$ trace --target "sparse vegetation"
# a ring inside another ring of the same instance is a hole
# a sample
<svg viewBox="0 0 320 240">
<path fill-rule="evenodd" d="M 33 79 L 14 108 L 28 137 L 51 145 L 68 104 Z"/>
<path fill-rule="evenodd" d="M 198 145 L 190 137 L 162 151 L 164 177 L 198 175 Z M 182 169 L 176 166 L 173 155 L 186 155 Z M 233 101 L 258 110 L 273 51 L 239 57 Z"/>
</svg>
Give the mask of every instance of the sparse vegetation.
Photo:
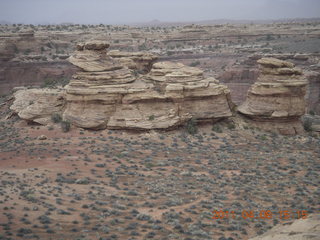
<svg viewBox="0 0 320 240">
<path fill-rule="evenodd" d="M 191 67 L 195 67 L 199 65 L 200 65 L 200 61 L 194 61 L 196 62 L 192 62 L 190 65 Z"/>
<path fill-rule="evenodd" d="M 306 118 L 303 123 L 304 130 L 308 132 L 312 131 L 312 120 L 310 118 Z"/>
<path fill-rule="evenodd" d="M 318 174 L 319 136 L 310 133 L 305 136 L 288 136 L 266 133 L 248 124 L 243 126 L 237 122 L 220 121 L 211 126 L 198 125 L 194 118 L 187 122 L 183 129 L 168 131 L 134 132 L 103 130 L 103 131 L 77 129 L 69 133 L 71 124 L 56 113 L 51 116 L 51 121 L 60 125 L 48 125 L 17 124 L 17 116 L 4 120 L 10 112 L 6 103 L 10 96 L 0 99 L 0 151 L 2 168 L 0 172 L 0 203 L 1 209 L 0 239 L 246 239 L 265 232 L 272 226 L 282 221 L 277 213 L 284 209 L 306 210 L 309 213 L 316 211 L 319 205 Z M 238 75 L 229 74 L 239 71 L 243 82 L 247 77 L 253 80 L 255 73 L 241 70 L 241 65 L 248 61 L 248 56 L 257 53 L 317 53 L 320 40 L 307 34 L 315 34 L 320 23 L 304 23 L 309 29 L 303 29 L 298 23 L 278 23 L 274 25 L 233 24 L 204 27 L 215 38 L 183 39 L 183 27 L 128 27 L 126 26 L 68 24 L 67 26 L 45 25 L 0 25 L 0 31 L 6 34 L 30 27 L 36 32 L 36 41 L 29 41 L 27 46 L 31 49 L 25 52 L 26 45 L 8 46 L 15 55 L 13 61 L 48 61 L 49 63 L 40 63 L 55 69 L 53 76 L 60 76 L 59 69 L 63 55 L 68 56 L 81 35 L 85 39 L 93 34 L 98 38 L 102 36 L 114 41 L 120 51 L 150 50 L 159 54 L 160 58 L 181 62 L 204 69 L 205 76 L 218 76 L 226 70 L 225 80 L 239 80 Z M 273 220 L 241 219 L 241 210 L 257 209 L 257 205 L 274 210 Z M 237 210 L 237 219 L 212 220 L 212 209 Z M 42 87 L 66 86 L 68 80 L 50 76 L 50 70 Z M 32 42 L 39 43 L 37 36 L 52 31 L 52 37 L 33 47 Z M 311 121 L 307 121 L 303 124 L 306 131 L 311 131 Z M 156 115 L 146 115 L 146 121 L 157 121 Z M 309 59 L 294 62 L 308 67 Z M 132 70 L 136 77 L 146 74 L 137 70 Z M 122 37 L 123 33 L 136 34 L 134 37 Z M 63 31 L 68 31 L 68 41 L 65 41 Z M 154 90 L 163 92 L 162 86 L 156 86 Z M 255 35 L 255 31 L 261 27 L 265 30 Z M 157 41 L 160 35 L 164 41 Z M 316 112 L 309 111 L 310 116 Z"/>
<path fill-rule="evenodd" d="M 214 124 L 212 127 L 212 131 L 219 133 L 222 133 L 223 132 L 221 126 L 217 124 Z"/>
<path fill-rule="evenodd" d="M 42 87 L 45 88 L 54 88 L 59 86 L 63 87 L 69 83 L 69 79 L 65 78 L 55 78 L 57 79 L 49 78 L 45 78 Z"/>
<path fill-rule="evenodd" d="M 70 130 L 71 124 L 69 121 L 61 121 L 61 128 L 63 132 L 68 132 Z"/>
<path fill-rule="evenodd" d="M 193 135 L 197 133 L 198 132 L 197 121 L 195 118 L 191 118 L 187 123 L 186 126 L 186 130 L 189 134 Z"/>
<path fill-rule="evenodd" d="M 52 114 L 51 118 L 52 122 L 56 123 L 60 123 L 62 120 L 62 118 L 60 114 L 56 113 Z"/>
</svg>

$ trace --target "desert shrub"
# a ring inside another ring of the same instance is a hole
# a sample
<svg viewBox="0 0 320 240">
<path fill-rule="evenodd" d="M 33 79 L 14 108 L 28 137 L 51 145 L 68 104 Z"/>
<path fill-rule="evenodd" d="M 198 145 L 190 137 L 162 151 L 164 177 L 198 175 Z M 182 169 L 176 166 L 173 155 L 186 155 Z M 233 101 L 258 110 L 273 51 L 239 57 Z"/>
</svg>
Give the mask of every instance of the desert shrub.
<svg viewBox="0 0 320 240">
<path fill-rule="evenodd" d="M 45 79 L 44 80 L 42 86 L 42 87 L 47 88 L 53 88 L 57 86 L 61 86 L 63 87 L 69 83 L 69 79 L 67 78 L 60 78 L 56 79 L 49 78 Z"/>
<path fill-rule="evenodd" d="M 150 115 L 148 119 L 150 120 L 148 121 L 152 121 L 156 118 L 155 117 L 154 115 Z"/>
<path fill-rule="evenodd" d="M 213 131 L 218 133 L 222 133 L 222 129 L 220 125 L 213 125 L 212 130 Z"/>
<path fill-rule="evenodd" d="M 312 120 L 310 118 L 306 118 L 304 122 L 303 121 L 303 126 L 305 131 L 310 132 L 312 129 Z"/>
<path fill-rule="evenodd" d="M 31 49 L 27 49 L 24 51 L 24 55 L 29 55 L 31 53 Z"/>
<path fill-rule="evenodd" d="M 235 129 L 236 126 L 235 125 L 233 122 L 228 122 L 227 127 L 230 131 L 231 130 Z"/>
<path fill-rule="evenodd" d="M 63 132 L 68 132 L 70 129 L 71 125 L 69 121 L 61 121 L 61 128 Z"/>
<path fill-rule="evenodd" d="M 51 118 L 52 122 L 57 123 L 61 122 L 62 120 L 62 118 L 60 114 L 56 113 L 52 114 Z"/>
<path fill-rule="evenodd" d="M 140 45 L 139 44 L 138 49 L 139 51 L 143 51 L 147 49 L 147 47 L 144 43 Z"/>
<path fill-rule="evenodd" d="M 312 109 L 311 111 L 310 109 L 309 114 L 314 116 L 315 114 L 315 113 Z"/>
<path fill-rule="evenodd" d="M 267 139 L 266 135 L 262 135 L 258 137 L 261 138 L 259 139 L 263 141 L 267 140 Z"/>
<path fill-rule="evenodd" d="M 200 61 L 196 61 L 194 62 L 193 62 L 189 65 L 192 67 L 194 67 L 200 65 Z"/>
<path fill-rule="evenodd" d="M 186 130 L 189 134 L 193 135 L 197 133 L 198 131 L 196 119 L 192 118 L 187 122 L 186 126 Z"/>
</svg>

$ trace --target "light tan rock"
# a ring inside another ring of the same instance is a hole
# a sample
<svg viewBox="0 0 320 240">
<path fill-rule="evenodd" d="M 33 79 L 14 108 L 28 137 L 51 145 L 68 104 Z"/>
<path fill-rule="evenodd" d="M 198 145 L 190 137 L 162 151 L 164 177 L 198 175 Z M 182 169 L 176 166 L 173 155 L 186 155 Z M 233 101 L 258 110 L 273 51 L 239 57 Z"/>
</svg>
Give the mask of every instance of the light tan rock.
<svg viewBox="0 0 320 240">
<path fill-rule="evenodd" d="M 108 42 L 96 40 L 91 40 L 93 41 L 89 41 L 83 44 L 83 49 L 88 50 L 95 50 L 99 51 L 104 50 L 108 48 L 109 48 L 110 44 Z"/>
<path fill-rule="evenodd" d="M 252 240 L 302 240 L 319 239 L 320 233 L 320 214 L 313 214 L 304 219 L 299 219 L 294 221 L 290 224 L 285 224 L 287 225 L 280 224 L 274 227 L 262 235 L 249 239 Z"/>
<path fill-rule="evenodd" d="M 64 107 L 65 103 L 64 94 L 65 96 L 65 91 L 62 89 L 25 89 L 14 92 L 14 97 L 15 99 L 10 109 L 17 113 L 19 117 L 26 120 L 31 121 L 44 125 L 46 125 L 51 122 L 51 118 L 52 114 L 57 113 L 61 113 Z"/>
<path fill-rule="evenodd" d="M 67 59 L 76 66 L 87 72 L 95 72 L 110 71 L 120 69 L 124 67 L 117 61 L 106 55 L 107 54 L 103 51 L 99 51 L 81 50 L 82 51 L 78 51 Z"/>
<path fill-rule="evenodd" d="M 46 140 L 47 138 L 47 136 L 45 135 L 41 135 L 37 138 L 40 140 Z"/>
<path fill-rule="evenodd" d="M 155 59 L 154 55 L 142 52 L 131 53 L 116 51 L 110 51 L 107 55 L 110 61 L 116 61 L 124 66 L 119 69 L 109 69 L 101 71 L 105 66 L 104 62 L 107 58 L 102 54 L 104 50 L 96 51 L 81 50 L 75 53 L 78 57 L 70 58 L 70 62 L 82 67 L 82 71 L 75 74 L 66 88 L 66 107 L 63 117 L 78 127 L 96 129 L 110 128 L 115 129 L 166 129 L 176 127 L 184 123 L 192 117 L 202 120 L 218 119 L 231 116 L 229 90 L 225 86 L 218 84 L 218 81 L 212 78 L 204 78 L 202 70 L 184 65 L 180 63 L 164 62 L 154 63 L 148 75 L 140 75 L 127 68 L 139 69 L 139 66 L 133 64 L 142 64 L 144 71 Z M 102 64 L 93 71 L 92 65 Z M 90 61 L 89 69 L 84 67 L 88 65 Z M 85 56 L 79 57 L 79 53 Z M 84 43 L 83 49 L 87 48 Z"/>
<path fill-rule="evenodd" d="M 294 64 L 286 61 L 280 60 L 279 59 L 270 57 L 271 58 L 262 58 L 257 61 L 261 66 L 271 68 L 293 68 L 294 66 Z"/>
<path fill-rule="evenodd" d="M 63 119 L 70 121 L 76 127 L 91 129 L 136 129 L 140 130 L 167 129 L 178 127 L 192 118 L 199 120 L 215 120 L 231 116 L 231 109 L 230 92 L 227 87 L 220 84 L 213 78 L 204 78 L 202 70 L 177 63 L 165 62 L 155 63 L 148 74 L 142 75 L 133 70 L 129 69 L 128 62 L 137 64 L 134 69 L 146 69 L 155 59 L 154 55 L 145 53 L 129 53 L 114 51 L 106 55 L 106 49 L 109 45 L 102 42 L 91 42 L 77 45 L 77 50 L 74 55 L 69 58 L 70 62 L 79 67 L 79 71 L 74 75 L 65 89 L 65 96 L 60 100 L 58 93 L 38 89 L 25 92 L 17 91 L 16 100 L 12 107 L 18 113 L 21 118 L 38 122 L 44 123 L 49 121 L 52 113 L 63 111 Z M 34 104 L 27 104 L 21 101 L 22 98 L 31 99 L 38 99 Z"/>
<path fill-rule="evenodd" d="M 304 97 L 305 98 L 307 82 L 302 75 L 301 70 L 295 68 L 292 63 L 272 58 L 263 58 L 257 61 L 259 62 L 261 71 L 259 76 L 257 82 L 252 85 L 248 92 L 246 100 L 238 109 L 239 112 L 255 121 L 255 125 L 269 131 L 279 132 L 278 133 L 291 135 L 304 132 L 299 118 L 305 113 L 306 104 Z"/>
<path fill-rule="evenodd" d="M 150 72 L 149 77 L 150 80 L 155 81 L 170 83 L 177 83 L 182 82 L 180 83 L 193 82 L 198 81 L 204 79 L 203 75 L 203 71 L 197 68 L 193 67 L 189 67 L 184 65 L 180 63 L 168 62 L 159 62 L 154 64 Z"/>
<path fill-rule="evenodd" d="M 154 54 L 146 52 L 125 52 L 117 50 L 113 50 L 109 52 L 108 51 L 108 55 L 113 58 L 119 60 L 119 61 L 122 65 L 126 66 L 131 69 L 140 71 L 145 72 L 149 72 L 153 64 L 157 58 L 158 57 Z"/>
</svg>

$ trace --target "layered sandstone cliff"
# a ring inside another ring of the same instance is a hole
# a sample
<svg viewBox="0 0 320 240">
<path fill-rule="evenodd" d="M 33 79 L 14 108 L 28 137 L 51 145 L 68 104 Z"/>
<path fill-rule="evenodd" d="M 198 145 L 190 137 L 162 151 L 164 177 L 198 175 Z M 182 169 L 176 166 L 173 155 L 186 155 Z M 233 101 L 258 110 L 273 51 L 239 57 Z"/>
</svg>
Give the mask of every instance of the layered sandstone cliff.
<svg viewBox="0 0 320 240">
<path fill-rule="evenodd" d="M 66 89 L 66 108 L 63 115 L 64 119 L 68 120 L 78 127 L 97 129 L 109 128 L 114 129 L 165 129 L 178 126 L 193 118 L 200 120 L 215 120 L 231 116 L 229 90 L 212 78 L 205 78 L 201 70 L 178 63 L 162 62 L 154 64 L 150 72 L 145 75 L 137 74 L 133 69 L 138 69 L 142 66 L 149 66 L 155 57 L 138 54 L 134 58 L 142 57 L 140 61 L 132 59 L 133 62 L 144 63 L 135 68 L 125 63 L 129 62 L 120 59 L 128 57 L 128 53 L 122 54 L 118 52 L 107 53 L 108 44 L 99 42 L 93 43 L 78 45 L 78 51 L 68 60 L 81 69 L 74 75 Z M 146 71 L 147 67 L 141 69 Z"/>
<path fill-rule="evenodd" d="M 305 98 L 307 82 L 303 76 L 301 70 L 294 67 L 294 64 L 273 58 L 263 58 L 258 61 L 260 68 L 260 74 L 256 83 L 252 85 L 248 92 L 246 100 L 238 109 L 239 112 L 252 120 L 258 127 L 283 134 L 294 134 L 301 133 L 303 130 L 301 122 L 299 118 L 305 113 Z"/>
</svg>

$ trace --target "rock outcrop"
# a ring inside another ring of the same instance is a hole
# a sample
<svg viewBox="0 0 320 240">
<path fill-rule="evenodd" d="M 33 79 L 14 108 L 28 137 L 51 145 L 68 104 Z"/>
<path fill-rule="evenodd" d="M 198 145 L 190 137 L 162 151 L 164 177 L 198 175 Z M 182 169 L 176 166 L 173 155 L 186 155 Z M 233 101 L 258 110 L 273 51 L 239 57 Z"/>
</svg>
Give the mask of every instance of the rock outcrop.
<svg viewBox="0 0 320 240">
<path fill-rule="evenodd" d="M 307 217 L 307 219 L 299 219 L 294 221 L 290 224 L 280 224 L 274 227 L 262 235 L 249 239 L 252 240 L 300 240 L 319 239 L 320 233 L 320 214 L 312 214 Z"/>
<path fill-rule="evenodd" d="M 185 66 L 179 63 L 161 62 L 153 65 L 150 73 L 143 75 L 137 74 L 122 58 L 131 58 L 127 56 L 135 56 L 133 62 L 142 64 L 145 71 L 155 58 L 146 54 L 123 53 L 115 52 L 107 53 L 107 44 L 95 44 L 102 47 L 95 47 L 91 42 L 89 48 L 87 43 L 77 47 L 78 51 L 70 58 L 70 62 L 79 67 L 82 70 L 75 74 L 66 88 L 66 108 L 63 115 L 64 119 L 68 120 L 78 127 L 94 129 L 108 128 L 113 129 L 166 129 L 178 126 L 193 118 L 200 120 L 215 120 L 231 116 L 229 93 L 228 88 L 220 84 L 213 78 L 206 79 L 200 69 Z"/>
<path fill-rule="evenodd" d="M 55 113 L 61 114 L 64 107 L 65 102 L 64 97 L 64 89 L 22 89 L 15 92 L 14 95 L 15 100 L 13 104 L 10 109 L 17 113 L 19 117 L 25 120 L 45 125 L 51 122 L 51 116 Z"/>
<path fill-rule="evenodd" d="M 157 56 L 151 53 L 145 52 L 125 52 L 117 50 L 113 50 L 107 53 L 110 57 L 118 59 L 124 66 L 126 66 L 131 69 L 139 71 L 143 73 L 148 73 L 151 69 L 152 65 L 157 58 Z"/>
<path fill-rule="evenodd" d="M 277 132 L 281 134 L 290 135 L 303 132 L 303 128 L 299 119 L 305 112 L 305 98 L 307 82 L 303 76 L 301 70 L 294 67 L 294 64 L 273 58 L 263 58 L 258 61 L 260 68 L 260 74 L 256 83 L 252 85 L 248 92 L 246 100 L 238 109 L 240 113 L 251 119 L 253 124 L 266 130 Z"/>
</svg>

